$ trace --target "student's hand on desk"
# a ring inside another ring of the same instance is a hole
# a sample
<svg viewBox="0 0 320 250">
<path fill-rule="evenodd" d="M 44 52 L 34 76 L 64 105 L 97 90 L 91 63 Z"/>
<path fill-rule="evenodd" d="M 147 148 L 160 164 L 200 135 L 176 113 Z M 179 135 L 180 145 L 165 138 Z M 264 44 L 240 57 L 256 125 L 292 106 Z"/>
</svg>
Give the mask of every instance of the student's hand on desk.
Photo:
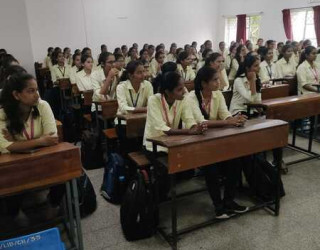
<svg viewBox="0 0 320 250">
<path fill-rule="evenodd" d="M 199 124 L 195 125 L 189 129 L 189 134 L 192 135 L 198 135 L 202 134 L 206 131 L 208 127 L 207 128 L 207 123 L 205 122 L 201 123 L 197 123 Z"/>
<path fill-rule="evenodd" d="M 45 135 L 39 138 L 40 145 L 43 146 L 50 146 L 57 145 L 59 141 L 58 142 L 58 138 L 57 136 L 53 136 L 54 133 L 52 133 L 48 135 Z"/>
<path fill-rule="evenodd" d="M 14 141 L 13 137 L 9 132 L 7 129 L 2 129 L 2 132 L 4 137 L 7 141 L 12 142 Z"/>
<path fill-rule="evenodd" d="M 146 113 L 147 112 L 147 108 L 145 107 L 137 107 L 139 108 L 135 108 L 132 112 L 133 113 Z"/>
<path fill-rule="evenodd" d="M 244 125 L 247 120 L 247 117 L 245 115 L 239 114 L 233 117 L 229 117 L 231 118 L 227 119 L 228 123 L 233 126 L 240 127 Z"/>
</svg>

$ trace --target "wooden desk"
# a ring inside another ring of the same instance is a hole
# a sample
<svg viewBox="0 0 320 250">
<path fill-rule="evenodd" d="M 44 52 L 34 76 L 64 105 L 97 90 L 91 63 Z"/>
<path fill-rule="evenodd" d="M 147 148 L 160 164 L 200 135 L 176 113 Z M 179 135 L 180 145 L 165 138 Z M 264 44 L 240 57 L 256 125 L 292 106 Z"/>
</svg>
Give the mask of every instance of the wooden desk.
<svg viewBox="0 0 320 250">
<path fill-rule="evenodd" d="M 143 137 L 144 133 L 145 126 L 147 114 L 145 113 L 138 113 L 134 114 L 132 113 L 128 113 L 130 114 L 121 115 L 117 115 L 119 122 L 120 124 L 120 120 L 125 120 L 126 122 L 126 135 L 128 138 L 132 138 Z"/>
<path fill-rule="evenodd" d="M 285 97 L 289 96 L 289 85 L 285 84 L 281 84 L 283 85 L 273 85 L 267 88 L 262 88 L 261 90 L 261 94 L 262 100 L 264 100 L 276 98 Z"/>
<path fill-rule="evenodd" d="M 289 94 L 290 96 L 297 95 L 298 93 L 297 87 L 298 89 L 297 77 L 295 76 L 296 77 L 288 78 L 274 79 L 270 80 L 274 83 L 277 82 L 281 82 L 283 84 L 287 84 L 289 87 Z"/>
<path fill-rule="evenodd" d="M 169 243 L 173 249 L 177 249 L 178 236 L 202 227 L 217 223 L 219 219 L 212 219 L 208 221 L 182 229 L 178 231 L 177 226 L 176 192 L 175 183 L 175 173 L 203 166 L 261 152 L 268 150 L 274 149 L 275 153 L 277 180 L 276 194 L 273 201 L 260 204 L 250 207 L 249 211 L 253 211 L 259 208 L 267 207 L 273 211 L 277 215 L 279 214 L 280 202 L 279 193 L 280 169 L 282 158 L 282 147 L 287 146 L 288 130 L 288 126 L 287 122 L 276 120 L 254 119 L 247 122 L 243 128 L 220 128 L 208 130 L 206 134 L 202 135 L 186 136 L 164 136 L 146 139 L 153 143 L 154 156 L 156 157 L 157 149 L 157 145 L 168 148 L 168 170 L 171 180 L 171 213 L 172 225 L 170 234 L 165 233 L 163 230 L 159 229 L 159 231 Z"/>
<path fill-rule="evenodd" d="M 318 92 L 320 93 L 320 84 L 313 84 L 312 86 L 316 87 Z"/>
<path fill-rule="evenodd" d="M 78 195 L 76 179 L 82 175 L 82 167 L 80 157 L 80 149 L 77 147 L 69 143 L 61 143 L 55 146 L 42 148 L 37 152 L 28 154 L 4 154 L 0 156 L 0 197 L 15 195 L 20 193 L 38 189 L 44 189 L 48 187 L 64 183 L 66 183 L 67 191 L 69 225 L 70 235 L 75 241 L 78 249 L 83 249 Z M 75 211 L 75 218 L 74 220 L 73 211 Z M 77 234 L 75 234 L 75 230 L 77 230 Z"/>
</svg>

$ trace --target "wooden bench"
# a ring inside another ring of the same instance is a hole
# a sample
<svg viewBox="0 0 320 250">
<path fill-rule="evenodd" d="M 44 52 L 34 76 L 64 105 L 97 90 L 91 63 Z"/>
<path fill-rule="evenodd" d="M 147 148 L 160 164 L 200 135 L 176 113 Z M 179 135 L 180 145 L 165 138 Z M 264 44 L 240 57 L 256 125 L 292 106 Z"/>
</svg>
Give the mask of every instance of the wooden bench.
<svg viewBox="0 0 320 250">
<path fill-rule="evenodd" d="M 131 162 L 134 162 L 137 167 L 142 168 L 150 166 L 151 163 L 150 162 L 147 158 L 143 152 L 132 152 L 128 154 L 129 159 L 133 161 Z"/>
</svg>

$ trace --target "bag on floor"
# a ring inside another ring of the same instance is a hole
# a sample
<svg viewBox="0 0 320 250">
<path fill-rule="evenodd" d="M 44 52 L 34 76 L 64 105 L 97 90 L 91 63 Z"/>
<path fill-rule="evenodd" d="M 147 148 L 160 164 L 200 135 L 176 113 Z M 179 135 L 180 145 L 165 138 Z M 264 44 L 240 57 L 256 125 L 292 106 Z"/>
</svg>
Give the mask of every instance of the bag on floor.
<svg viewBox="0 0 320 250">
<path fill-rule="evenodd" d="M 81 218 L 85 217 L 91 214 L 96 210 L 97 206 L 96 195 L 92 184 L 89 178 L 83 170 L 81 177 L 77 179 L 78 188 L 79 196 L 79 202 L 80 214 Z"/>
<path fill-rule="evenodd" d="M 252 160 L 246 162 L 243 168 L 245 176 L 249 185 L 252 190 L 256 195 L 264 200 L 272 200 L 276 192 L 276 183 L 277 179 L 276 168 L 261 156 L 254 156 L 249 158 Z M 285 193 L 282 181 L 280 178 L 280 184 L 279 191 L 280 197 L 285 196 Z"/>
<path fill-rule="evenodd" d="M 157 206 L 154 198 L 152 185 L 148 174 L 146 170 L 138 170 L 136 177 L 130 182 L 128 186 L 121 205 L 120 212 L 120 219 L 123 232 L 125 237 L 128 241 L 132 241 L 147 238 L 152 236 L 156 232 L 156 228 L 158 224 L 159 218 Z"/>
<path fill-rule="evenodd" d="M 103 181 L 101 188 L 101 195 L 108 201 L 114 204 L 120 204 L 121 200 L 126 188 L 126 183 L 127 183 L 125 163 L 123 158 L 119 154 L 115 153 L 112 153 L 108 155 L 107 165 L 106 163 L 104 174 Z"/>
<path fill-rule="evenodd" d="M 104 152 L 103 148 L 101 144 L 101 140 L 98 132 L 97 132 L 93 130 L 86 130 L 82 132 L 81 147 L 81 159 L 83 167 L 88 170 L 93 169 L 102 168 L 104 165 Z"/>
</svg>

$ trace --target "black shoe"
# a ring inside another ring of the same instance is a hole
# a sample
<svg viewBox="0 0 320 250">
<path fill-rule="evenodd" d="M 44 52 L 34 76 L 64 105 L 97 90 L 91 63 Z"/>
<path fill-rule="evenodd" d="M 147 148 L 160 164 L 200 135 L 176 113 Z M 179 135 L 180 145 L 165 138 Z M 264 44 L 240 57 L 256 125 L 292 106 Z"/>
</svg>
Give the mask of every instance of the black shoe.
<svg viewBox="0 0 320 250">
<path fill-rule="evenodd" d="M 243 206 L 242 206 L 238 204 L 234 201 L 230 202 L 232 203 L 225 204 L 225 208 L 228 212 L 232 212 L 240 214 L 243 213 L 247 212 L 249 209 L 249 207 Z"/>
<path fill-rule="evenodd" d="M 224 209 L 216 209 L 215 211 L 216 217 L 214 218 L 219 219 L 228 219 L 234 215 L 229 213 Z"/>
</svg>

